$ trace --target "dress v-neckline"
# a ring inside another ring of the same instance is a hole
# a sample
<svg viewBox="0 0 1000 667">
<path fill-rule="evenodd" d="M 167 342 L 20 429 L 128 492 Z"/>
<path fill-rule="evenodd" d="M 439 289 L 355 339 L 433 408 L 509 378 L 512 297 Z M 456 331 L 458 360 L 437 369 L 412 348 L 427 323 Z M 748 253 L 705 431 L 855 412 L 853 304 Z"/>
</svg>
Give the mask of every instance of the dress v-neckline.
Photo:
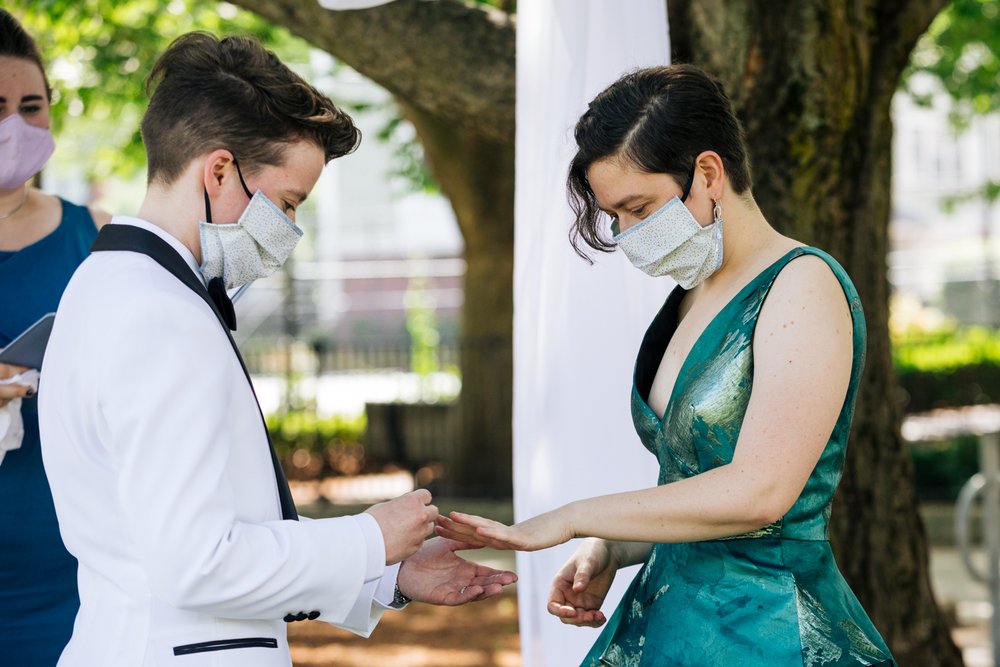
<svg viewBox="0 0 1000 667">
<path fill-rule="evenodd" d="M 699 346 L 707 333 L 733 304 L 739 302 L 744 295 L 760 278 L 794 254 L 805 254 L 812 247 L 803 245 L 793 248 L 765 268 L 756 275 L 734 295 L 723 306 L 709 321 L 697 337 L 689 350 L 680 366 L 669 395 L 662 416 L 657 415 L 655 410 L 648 404 L 649 395 L 643 397 L 639 392 L 636 380 L 636 372 L 633 373 L 633 390 L 639 399 L 643 407 L 658 423 L 657 432 L 662 430 L 670 413 L 677 395 L 680 381 L 692 360 L 695 351 Z M 676 322 L 659 357 L 660 364 L 680 323 L 678 317 L 680 305 L 680 299 L 678 299 L 674 316 Z M 659 369 L 657 369 L 650 384 L 650 393 Z M 677 290 L 688 291 L 678 286 Z"/>
</svg>

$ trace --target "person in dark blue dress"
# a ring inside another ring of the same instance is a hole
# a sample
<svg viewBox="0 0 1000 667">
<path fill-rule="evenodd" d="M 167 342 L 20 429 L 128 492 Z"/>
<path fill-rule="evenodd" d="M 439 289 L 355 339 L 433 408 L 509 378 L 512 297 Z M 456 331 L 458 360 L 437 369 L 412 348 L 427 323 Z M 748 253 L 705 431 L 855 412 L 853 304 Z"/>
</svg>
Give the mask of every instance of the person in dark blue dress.
<svg viewBox="0 0 1000 667">
<path fill-rule="evenodd" d="M 0 8 L 0 348 L 48 312 L 54 312 L 74 270 L 88 254 L 99 225 L 107 221 L 107 215 L 71 203 L 33 187 L 30 182 L 46 162 L 54 147 L 49 129 L 50 92 L 36 44 L 10 13 Z M 79 604 L 76 577 L 77 563 L 63 546 L 40 451 L 36 398 L 26 385 L 0 385 L 0 409 L 19 398 L 25 431 L 20 447 L 6 452 L 0 462 L 0 665 L 40 667 L 54 666 L 71 633 Z M 0 364 L 0 380 L 12 377 L 26 369 Z"/>
</svg>

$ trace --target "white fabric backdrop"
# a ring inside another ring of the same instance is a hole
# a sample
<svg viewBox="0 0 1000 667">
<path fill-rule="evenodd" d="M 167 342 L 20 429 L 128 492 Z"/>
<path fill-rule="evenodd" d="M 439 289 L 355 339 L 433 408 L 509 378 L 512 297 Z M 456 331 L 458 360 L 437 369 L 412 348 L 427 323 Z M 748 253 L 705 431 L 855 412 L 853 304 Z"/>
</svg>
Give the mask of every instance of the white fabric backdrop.
<svg viewBox="0 0 1000 667">
<path fill-rule="evenodd" d="M 589 101 L 624 72 L 639 67 L 669 62 L 666 4 L 663 0 L 536 0 L 519 3 L 517 23 L 517 104 L 514 302 L 514 501 L 516 518 L 520 521 L 579 498 L 656 485 L 656 460 L 643 448 L 630 425 L 629 396 L 634 359 L 642 334 L 673 284 L 669 279 L 651 279 L 632 267 L 620 252 L 599 256 L 591 267 L 575 255 L 566 237 L 573 215 L 566 202 L 565 179 L 574 148 L 573 127 Z M 544 610 L 550 581 L 578 544 L 576 540 L 556 549 L 517 556 L 520 633 L 525 667 L 557 667 L 578 664 L 600 631 L 563 625 Z M 620 573 L 604 608 L 608 618 L 634 575 L 634 567 Z"/>
</svg>

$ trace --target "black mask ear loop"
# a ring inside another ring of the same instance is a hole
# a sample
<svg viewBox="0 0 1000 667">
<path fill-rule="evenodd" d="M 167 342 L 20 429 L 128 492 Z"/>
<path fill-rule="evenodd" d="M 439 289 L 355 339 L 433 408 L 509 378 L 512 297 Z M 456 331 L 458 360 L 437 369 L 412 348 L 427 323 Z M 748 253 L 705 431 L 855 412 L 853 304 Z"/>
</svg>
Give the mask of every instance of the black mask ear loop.
<svg viewBox="0 0 1000 667">
<path fill-rule="evenodd" d="M 252 199 L 253 195 L 246 184 L 242 175 L 238 162 L 234 155 L 233 162 L 236 167 L 238 175 L 241 185 L 249 199 Z"/>
<path fill-rule="evenodd" d="M 697 164 L 696 163 L 692 165 L 692 169 L 686 185 L 680 200 L 681 200 L 682 204 L 688 196 L 693 185 L 693 181 L 695 176 Z"/>
<path fill-rule="evenodd" d="M 212 220 L 210 204 L 209 198 L 207 193 L 207 189 L 203 189 L 205 205 L 206 215 L 206 222 L 211 224 Z"/>
<path fill-rule="evenodd" d="M 236 167 L 240 183 L 249 199 L 252 199 L 252 194 L 246 184 L 243 177 L 237 161 L 234 155 L 233 162 Z M 209 197 L 207 193 L 207 189 L 203 189 L 206 214 L 206 222 L 211 224 L 212 222 L 210 203 Z"/>
</svg>

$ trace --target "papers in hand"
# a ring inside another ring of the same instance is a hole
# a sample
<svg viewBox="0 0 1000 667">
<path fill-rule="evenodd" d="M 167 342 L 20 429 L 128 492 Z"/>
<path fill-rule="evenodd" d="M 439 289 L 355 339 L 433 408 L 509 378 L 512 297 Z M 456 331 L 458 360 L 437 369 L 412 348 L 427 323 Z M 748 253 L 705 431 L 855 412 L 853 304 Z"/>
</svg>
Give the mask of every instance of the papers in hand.
<svg viewBox="0 0 1000 667">
<path fill-rule="evenodd" d="M 19 448 L 23 442 L 24 430 L 21 409 L 22 399 L 18 398 L 9 402 L 0 409 L 0 462 L 1 464 L 7 452 Z M 37 391 L 39 375 L 37 370 L 29 370 L 12 377 L 0 380 L 0 385 L 17 384 L 30 386 Z"/>
</svg>

